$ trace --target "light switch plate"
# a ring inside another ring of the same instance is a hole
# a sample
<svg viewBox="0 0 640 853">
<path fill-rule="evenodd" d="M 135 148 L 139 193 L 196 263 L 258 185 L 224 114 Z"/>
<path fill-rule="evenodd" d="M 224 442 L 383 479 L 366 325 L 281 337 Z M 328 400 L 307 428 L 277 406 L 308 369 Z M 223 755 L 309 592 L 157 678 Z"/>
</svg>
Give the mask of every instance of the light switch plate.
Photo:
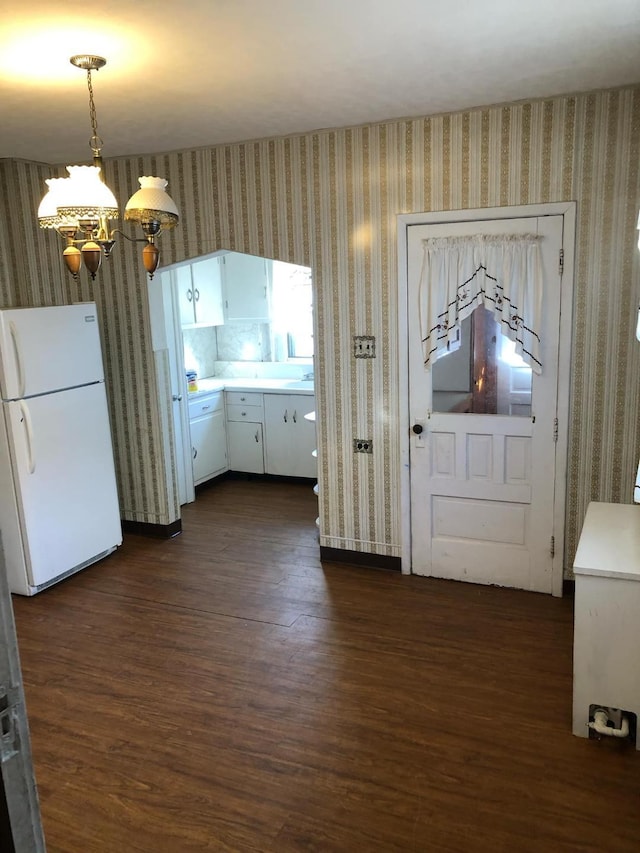
<svg viewBox="0 0 640 853">
<path fill-rule="evenodd" d="M 375 336 L 369 335 L 353 335 L 354 353 L 354 357 L 359 358 L 375 358 Z"/>
</svg>

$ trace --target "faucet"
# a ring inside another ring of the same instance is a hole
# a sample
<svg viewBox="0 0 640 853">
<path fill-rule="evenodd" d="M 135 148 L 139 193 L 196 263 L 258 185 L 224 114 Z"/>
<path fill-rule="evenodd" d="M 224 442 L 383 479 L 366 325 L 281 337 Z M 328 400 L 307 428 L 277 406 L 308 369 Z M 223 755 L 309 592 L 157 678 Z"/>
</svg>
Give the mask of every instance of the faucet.
<svg viewBox="0 0 640 853">
<path fill-rule="evenodd" d="M 302 380 L 314 380 L 314 373 L 315 372 L 311 371 L 310 372 L 303 374 Z"/>
</svg>

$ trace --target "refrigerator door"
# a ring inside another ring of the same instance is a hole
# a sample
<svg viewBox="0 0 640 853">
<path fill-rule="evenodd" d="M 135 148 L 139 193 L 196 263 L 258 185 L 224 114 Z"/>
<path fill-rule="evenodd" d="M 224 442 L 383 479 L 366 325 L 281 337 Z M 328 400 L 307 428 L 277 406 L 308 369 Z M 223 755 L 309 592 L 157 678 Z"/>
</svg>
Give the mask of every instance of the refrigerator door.
<svg viewBox="0 0 640 853">
<path fill-rule="evenodd" d="M 78 305 L 0 310 L 0 392 L 3 400 L 19 399 L 103 380 L 102 356 L 95 303 L 82 303 Z"/>
<path fill-rule="evenodd" d="M 105 389 L 101 382 L 23 401 L 5 402 L 14 480 L 29 585 L 36 587 L 76 568 L 120 544 L 122 539 Z"/>
</svg>

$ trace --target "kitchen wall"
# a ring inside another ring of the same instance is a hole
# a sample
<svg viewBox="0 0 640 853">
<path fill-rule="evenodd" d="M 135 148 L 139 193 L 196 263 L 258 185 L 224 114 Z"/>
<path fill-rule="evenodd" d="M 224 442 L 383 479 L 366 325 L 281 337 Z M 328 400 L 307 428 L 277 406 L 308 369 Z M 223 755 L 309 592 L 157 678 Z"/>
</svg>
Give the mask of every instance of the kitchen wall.
<svg viewBox="0 0 640 853">
<path fill-rule="evenodd" d="M 311 266 L 316 290 L 316 387 L 319 441 L 321 544 L 397 556 L 400 552 L 396 213 L 577 200 L 578 216 L 565 566 L 570 565 L 588 501 L 593 499 L 629 502 L 638 455 L 640 346 L 634 339 L 635 314 L 640 296 L 636 224 L 640 199 L 640 86 L 442 115 L 149 157 L 117 159 L 106 163 L 107 180 L 122 204 L 133 191 L 137 174 L 163 174 L 183 216 L 180 228 L 162 238 L 162 262 L 171 263 L 220 249 L 229 249 Z M 61 269 L 56 241 L 35 227 L 35 211 L 51 168 L 5 160 L 0 166 L 4 230 L 0 231 L 0 296 L 4 304 L 48 304 L 95 297 L 99 304 L 110 384 L 110 399 L 124 518 L 164 523 L 178 514 L 171 474 L 163 462 L 170 422 L 167 397 L 159 402 L 154 393 L 157 372 L 164 383 L 166 356 L 151 351 L 145 284 L 133 246 L 119 246 L 97 284 L 74 284 Z M 375 334 L 378 358 L 356 361 L 351 354 L 352 334 Z M 374 456 L 352 454 L 353 436 L 373 437 Z"/>
</svg>

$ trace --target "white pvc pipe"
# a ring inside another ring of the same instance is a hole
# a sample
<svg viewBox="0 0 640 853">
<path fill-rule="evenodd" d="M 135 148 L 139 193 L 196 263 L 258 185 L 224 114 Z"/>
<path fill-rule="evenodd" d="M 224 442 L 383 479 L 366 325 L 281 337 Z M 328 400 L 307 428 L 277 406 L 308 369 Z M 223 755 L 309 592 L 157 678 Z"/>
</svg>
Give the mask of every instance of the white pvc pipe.
<svg viewBox="0 0 640 853">
<path fill-rule="evenodd" d="M 600 709 L 594 712 L 594 721 L 588 723 L 588 727 L 594 729 L 599 735 L 611 736 L 621 738 L 625 738 L 629 736 L 629 726 L 627 717 L 622 717 L 621 727 L 618 729 L 610 727 L 607 724 L 609 718 L 606 711 Z"/>
</svg>

